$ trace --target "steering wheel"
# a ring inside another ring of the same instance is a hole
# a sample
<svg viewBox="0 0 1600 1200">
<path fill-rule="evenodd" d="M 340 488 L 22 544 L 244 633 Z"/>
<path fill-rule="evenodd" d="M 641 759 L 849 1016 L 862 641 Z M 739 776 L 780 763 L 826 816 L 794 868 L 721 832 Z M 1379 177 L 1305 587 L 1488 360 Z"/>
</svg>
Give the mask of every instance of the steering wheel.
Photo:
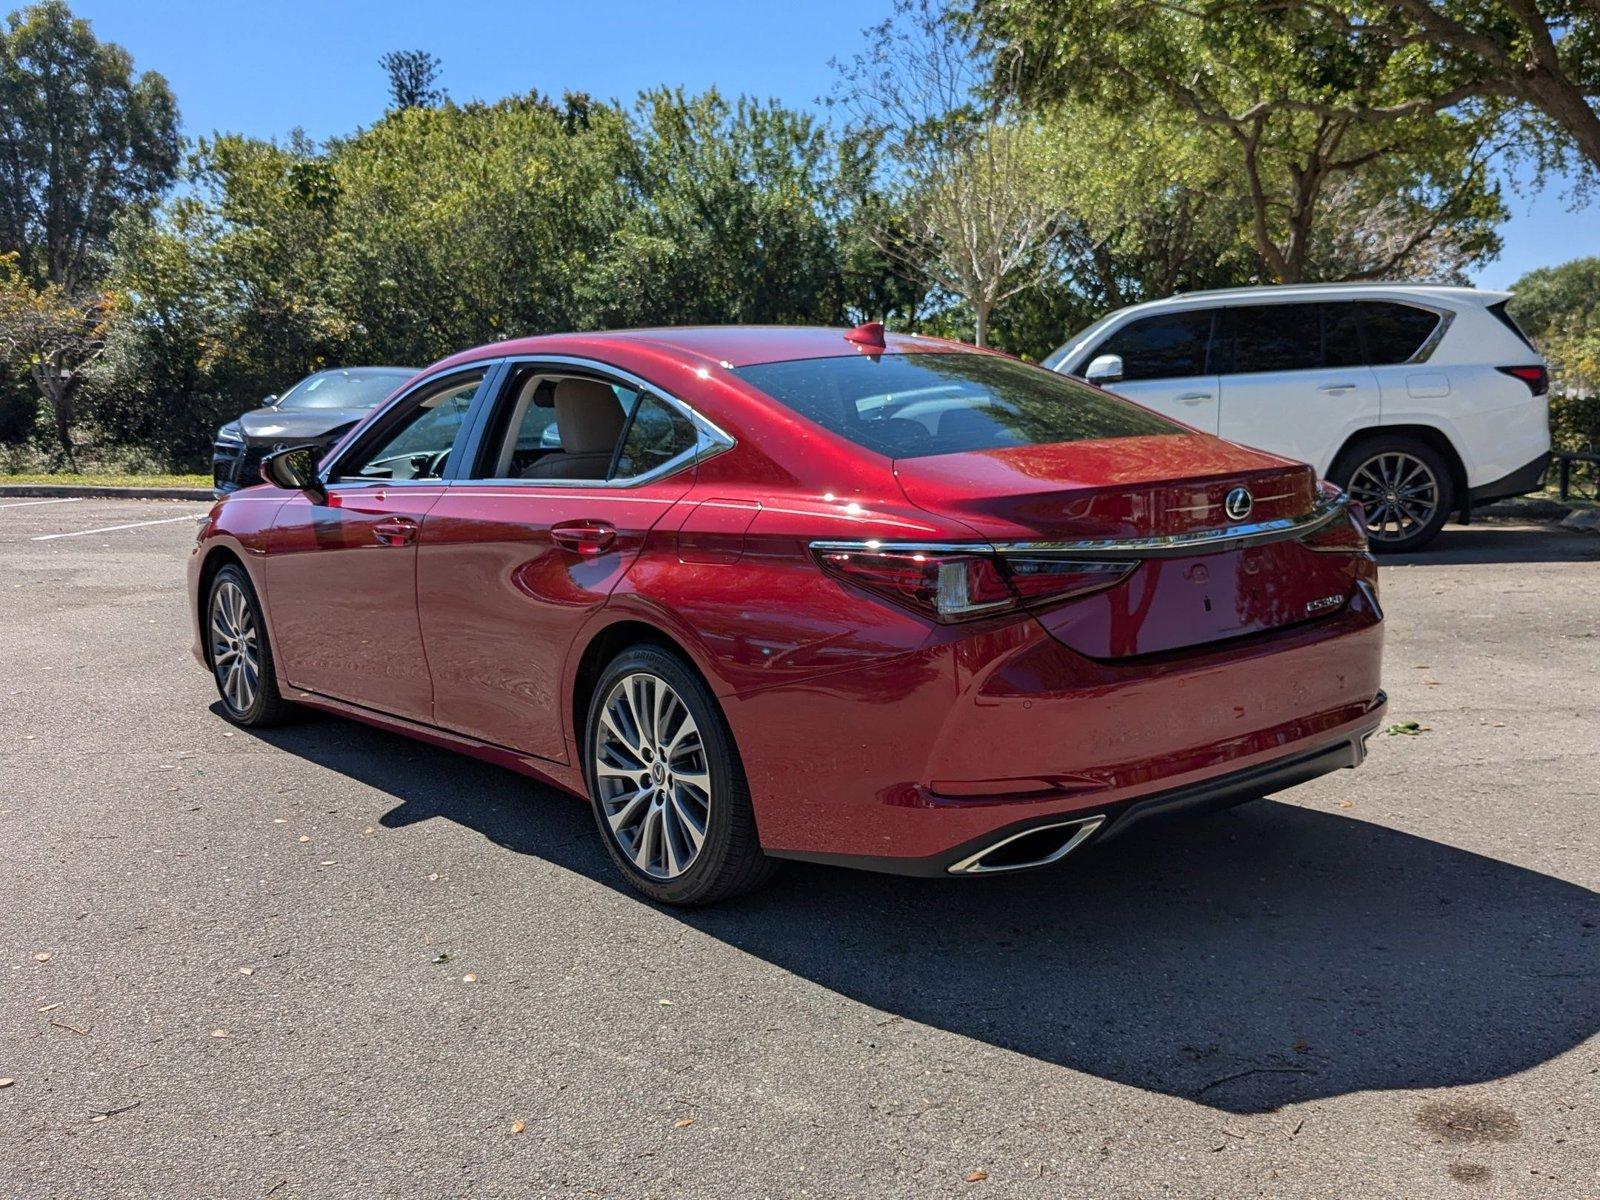
<svg viewBox="0 0 1600 1200">
<path fill-rule="evenodd" d="M 423 468 L 415 477 L 434 479 L 441 478 L 450 454 L 450 447 L 427 456 Z"/>
</svg>

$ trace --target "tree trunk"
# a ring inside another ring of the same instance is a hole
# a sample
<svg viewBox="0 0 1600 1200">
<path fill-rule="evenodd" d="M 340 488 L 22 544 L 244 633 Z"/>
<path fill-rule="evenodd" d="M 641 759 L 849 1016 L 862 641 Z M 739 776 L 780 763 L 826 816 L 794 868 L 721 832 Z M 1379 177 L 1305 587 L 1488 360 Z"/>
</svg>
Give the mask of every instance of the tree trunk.
<svg viewBox="0 0 1600 1200">
<path fill-rule="evenodd" d="M 80 379 L 75 372 L 62 372 L 52 364 L 40 363 L 32 368 L 36 384 L 51 407 L 53 420 L 64 465 L 71 471 L 76 472 L 75 450 L 71 435 L 71 428 L 75 417 L 74 400 Z"/>
<path fill-rule="evenodd" d="M 973 305 L 975 316 L 975 331 L 974 344 L 982 348 L 987 345 L 989 318 L 992 306 L 986 302 L 974 301 Z"/>
</svg>

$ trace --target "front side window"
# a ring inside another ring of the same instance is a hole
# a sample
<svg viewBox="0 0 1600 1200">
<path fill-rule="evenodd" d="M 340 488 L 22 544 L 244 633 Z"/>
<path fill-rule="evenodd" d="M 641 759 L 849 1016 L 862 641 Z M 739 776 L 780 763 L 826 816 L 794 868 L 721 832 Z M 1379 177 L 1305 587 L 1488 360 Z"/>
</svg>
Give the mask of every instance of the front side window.
<svg viewBox="0 0 1600 1200">
<path fill-rule="evenodd" d="M 1084 364 L 1103 354 L 1114 354 L 1123 358 L 1123 381 L 1150 380 L 1194 376 L 1206 373 L 1207 353 L 1212 327 L 1212 311 L 1202 310 L 1150 316 L 1132 322 L 1112 334 L 1093 351 Z"/>
<path fill-rule="evenodd" d="M 357 451 L 355 457 L 339 465 L 339 481 L 393 481 L 440 479 L 482 378 L 482 371 L 464 376 L 457 376 L 410 401 L 402 415 L 379 436 L 375 443 Z"/>
<path fill-rule="evenodd" d="M 956 353 L 917 353 L 819 358 L 738 367 L 736 374 L 772 399 L 834 433 L 887 457 L 905 458 L 1043 444 L 1179 433 L 1183 429 L 1162 417 L 1063 375 L 996 355 Z"/>
</svg>

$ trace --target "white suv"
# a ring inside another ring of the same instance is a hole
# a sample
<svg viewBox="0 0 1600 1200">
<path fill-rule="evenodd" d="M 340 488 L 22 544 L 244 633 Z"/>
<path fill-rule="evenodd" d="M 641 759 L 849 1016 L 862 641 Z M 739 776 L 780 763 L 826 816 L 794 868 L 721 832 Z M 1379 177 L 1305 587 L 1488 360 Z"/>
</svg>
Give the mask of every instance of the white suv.
<svg viewBox="0 0 1600 1200">
<path fill-rule="evenodd" d="M 1365 506 L 1374 548 L 1410 551 L 1431 540 L 1453 512 L 1468 520 L 1471 506 L 1537 489 L 1550 457 L 1546 367 L 1506 310 L 1507 293 L 1448 286 L 1343 284 L 1249 288 L 1187 294 L 1118 310 L 1083 331 L 1046 358 L 1043 365 L 1090 380 L 1201 430 L 1310 463 L 1323 475 L 1349 490 Z"/>
</svg>

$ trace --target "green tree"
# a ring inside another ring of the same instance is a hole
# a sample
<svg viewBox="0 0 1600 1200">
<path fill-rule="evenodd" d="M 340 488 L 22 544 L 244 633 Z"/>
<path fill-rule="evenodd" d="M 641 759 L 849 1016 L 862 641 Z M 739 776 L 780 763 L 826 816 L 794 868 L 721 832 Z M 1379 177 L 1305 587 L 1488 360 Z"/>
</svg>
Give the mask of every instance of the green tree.
<svg viewBox="0 0 1600 1200">
<path fill-rule="evenodd" d="M 419 49 L 389 52 L 380 57 L 379 64 L 388 76 L 391 108 L 396 109 L 437 106 L 445 100 L 446 94 L 437 84 L 442 61 L 431 53 Z"/>
<path fill-rule="evenodd" d="M 1272 279 L 1292 283 L 1315 277 L 1366 278 L 1417 270 L 1417 264 L 1438 259 L 1464 265 L 1484 260 L 1499 248 L 1493 226 L 1505 214 L 1488 169 L 1486 139 L 1496 130 L 1499 112 L 1490 102 L 1465 109 L 1460 95 L 1420 94 L 1392 47 L 1352 38 L 1342 22 L 1317 10 L 1290 8 L 1278 12 L 1244 4 L 1189 8 L 1162 0 L 973 0 L 970 15 L 996 58 L 996 82 L 1040 104 L 1072 100 L 1123 115 L 1145 112 L 1155 96 L 1190 121 L 1194 138 L 1209 138 L 1226 151 L 1248 199 L 1249 234 Z M 1383 235 L 1342 242 L 1329 231 L 1332 197 L 1342 201 L 1341 214 L 1383 206 L 1388 217 Z M 1331 252 L 1341 249 L 1355 258 L 1344 262 Z"/>
<path fill-rule="evenodd" d="M 49 0 L 10 14 L 0 32 L 0 253 L 7 254 L 8 374 L 12 379 L 29 378 L 49 411 L 61 459 L 70 465 L 75 459 L 72 431 L 87 364 L 100 354 L 112 306 L 97 283 L 104 271 L 111 232 L 122 215 L 147 211 L 175 178 L 180 156 L 177 105 L 163 78 L 151 72 L 135 75 L 129 54 L 119 46 L 103 42 L 59 0 Z"/>
<path fill-rule="evenodd" d="M 1556 391 L 1570 397 L 1595 397 L 1600 394 L 1600 257 L 1588 257 L 1526 273 L 1511 286 L 1515 294 L 1510 307 L 1515 319 L 1550 361 Z M 1597 426 L 1589 431 L 1589 438 L 1600 436 L 1600 424 L 1593 410 L 1597 402 L 1590 398 L 1587 418 Z"/>
<path fill-rule="evenodd" d="M 1382 5 L 1366 0 L 1211 0 L 1200 8 L 1208 19 L 1229 19 L 1228 10 L 1242 6 L 1273 17 L 1291 10 L 1335 22 L 1352 43 L 1377 56 L 1392 58 L 1395 72 L 1417 105 L 1438 110 L 1470 97 L 1508 99 L 1520 107 L 1524 113 L 1551 128 L 1595 169 L 1600 167 L 1600 8 L 1591 0 L 1387 0 Z"/>
<path fill-rule="evenodd" d="M 989 63 L 966 30 L 931 0 L 898 0 L 893 17 L 868 32 L 869 49 L 840 67 L 840 87 L 835 99 L 850 115 L 856 135 L 880 150 L 885 167 L 883 187 L 893 200 L 894 223 L 878 231 L 880 249 L 971 310 L 975 342 L 986 345 L 992 314 L 1006 302 L 1054 273 L 1051 251 L 1063 217 L 1058 187 L 1062 171 L 1043 128 L 1031 114 L 986 93 Z"/>
<path fill-rule="evenodd" d="M 55 283 L 70 292 L 96 278 L 114 223 L 124 209 L 148 209 L 174 180 L 180 160 L 177 105 L 164 79 L 151 71 L 135 76 L 130 56 L 122 47 L 97 41 L 87 21 L 75 18 L 61 0 L 47 1 L 11 14 L 0 37 L 0 237 L 0 250 L 16 253 L 20 274 L 36 283 Z"/>
</svg>

